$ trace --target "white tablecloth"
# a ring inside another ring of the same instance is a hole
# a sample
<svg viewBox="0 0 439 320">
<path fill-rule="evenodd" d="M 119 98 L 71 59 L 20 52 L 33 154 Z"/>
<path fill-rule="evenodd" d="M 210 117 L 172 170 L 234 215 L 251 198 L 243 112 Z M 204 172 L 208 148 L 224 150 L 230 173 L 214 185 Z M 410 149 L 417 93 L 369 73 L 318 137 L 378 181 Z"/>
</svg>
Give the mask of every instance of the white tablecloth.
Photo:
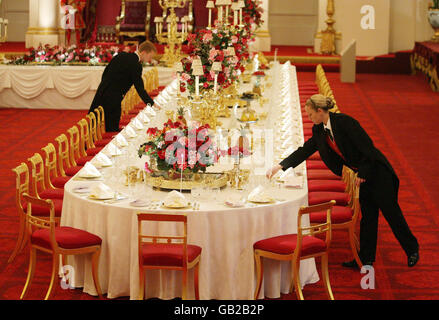
<svg viewBox="0 0 439 320">
<path fill-rule="evenodd" d="M 54 109 L 71 109 L 84 110 L 89 109 L 91 102 L 100 83 L 103 71 L 105 67 L 101 66 L 22 66 L 0 65 L 0 107 L 11 108 Z M 159 86 L 167 86 L 173 79 L 173 73 L 171 68 L 161 67 L 157 67 L 159 74 Z M 145 67 L 145 72 L 152 67 Z"/>
<path fill-rule="evenodd" d="M 303 188 L 291 189 L 272 185 L 271 192 L 277 200 L 273 205 L 249 205 L 243 208 L 229 208 L 222 202 L 239 192 L 227 187 L 215 198 L 201 200 L 200 210 L 172 211 L 160 208 L 159 212 L 186 212 L 188 217 L 188 242 L 202 247 L 200 266 L 200 299 L 252 299 L 256 285 L 253 251 L 254 242 L 268 237 L 297 232 L 297 213 L 300 206 L 307 205 L 307 191 L 305 166 L 301 166 L 296 172 L 302 175 Z M 80 181 L 75 178 L 66 183 L 61 224 L 83 229 L 100 236 L 103 240 L 99 268 L 100 285 L 109 298 L 129 296 L 133 299 L 138 298 L 138 264 L 137 213 L 143 210 L 129 205 L 136 196 L 116 203 L 105 203 L 101 201 L 93 201 L 82 195 L 73 192 L 74 188 L 80 186 L 91 186 L 100 182 L 92 181 Z M 271 98 L 265 109 L 269 114 L 265 125 L 275 129 L 275 136 L 280 136 L 282 113 L 290 109 L 288 132 L 292 138 L 291 146 L 296 147 L 303 143 L 301 116 L 295 69 L 288 63 L 282 66 L 275 65 L 272 75 L 273 86 L 265 95 Z M 171 271 L 147 271 L 145 298 L 154 297 L 169 299 L 181 296 L 181 272 Z M 290 267 L 289 263 L 264 260 L 264 282 L 260 297 L 265 296 L 275 298 L 288 291 L 291 280 Z M 68 263 L 74 267 L 75 272 L 74 287 L 84 287 L 84 292 L 96 295 L 92 279 L 90 260 L 84 257 L 70 257 Z M 303 285 L 317 282 L 319 278 L 313 258 L 301 262 L 300 278 Z M 103 171 L 104 183 L 116 190 L 133 195 L 133 190 L 126 190 L 114 180 L 114 169 L 108 168 Z M 167 223 L 167 227 L 153 223 L 145 223 L 144 231 L 157 231 L 164 234 L 176 231 L 176 225 Z M 163 199 L 168 193 L 149 189 L 146 198 L 151 199 Z M 144 138 L 140 137 L 125 148 L 131 156 Z M 274 143 L 275 159 L 280 156 L 282 139 L 275 139 Z M 193 298 L 193 271 L 189 272 L 188 298 Z M 156 127 L 164 121 L 164 110 L 149 124 Z M 170 85 L 163 93 L 162 99 L 167 94 Z M 167 108 L 167 103 L 161 102 L 163 109 Z M 304 225 L 310 224 L 305 218 Z"/>
</svg>

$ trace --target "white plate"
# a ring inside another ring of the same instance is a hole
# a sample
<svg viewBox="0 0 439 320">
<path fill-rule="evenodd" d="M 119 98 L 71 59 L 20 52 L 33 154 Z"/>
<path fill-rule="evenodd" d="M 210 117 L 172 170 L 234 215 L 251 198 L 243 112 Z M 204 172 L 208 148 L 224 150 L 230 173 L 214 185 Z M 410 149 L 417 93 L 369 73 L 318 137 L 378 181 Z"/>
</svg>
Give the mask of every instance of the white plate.
<svg viewBox="0 0 439 320">
<path fill-rule="evenodd" d="M 114 199 L 114 195 L 112 196 L 105 196 L 97 197 L 93 195 L 89 195 L 88 198 L 92 200 L 107 200 Z"/>
<path fill-rule="evenodd" d="M 130 202 L 130 205 L 136 207 L 145 207 L 149 205 L 149 203 L 143 200 L 137 199 L 139 200 L 137 200 Z"/>
<path fill-rule="evenodd" d="M 97 175 L 88 175 L 80 174 L 78 175 L 80 178 L 89 179 L 101 178 L 102 176 L 101 174 Z"/>
</svg>

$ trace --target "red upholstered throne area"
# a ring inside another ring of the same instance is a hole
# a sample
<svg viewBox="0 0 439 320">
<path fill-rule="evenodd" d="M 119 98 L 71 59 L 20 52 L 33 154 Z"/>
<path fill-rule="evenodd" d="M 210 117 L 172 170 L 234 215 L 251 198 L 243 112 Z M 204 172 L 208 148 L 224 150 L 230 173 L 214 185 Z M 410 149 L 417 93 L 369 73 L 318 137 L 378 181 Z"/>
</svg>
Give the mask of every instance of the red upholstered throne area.
<svg viewBox="0 0 439 320">
<path fill-rule="evenodd" d="M 121 23 L 120 28 L 121 31 L 141 31 L 145 30 L 146 7 L 147 3 L 146 1 L 144 2 L 126 2 L 125 7 L 125 17 Z"/>
</svg>

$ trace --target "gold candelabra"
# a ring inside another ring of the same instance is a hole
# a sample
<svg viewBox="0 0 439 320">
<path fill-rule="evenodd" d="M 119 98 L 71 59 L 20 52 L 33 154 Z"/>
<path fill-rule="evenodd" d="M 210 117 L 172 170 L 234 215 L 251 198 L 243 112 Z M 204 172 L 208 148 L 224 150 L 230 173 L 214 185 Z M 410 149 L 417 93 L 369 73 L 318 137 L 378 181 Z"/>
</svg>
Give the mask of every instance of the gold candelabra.
<svg viewBox="0 0 439 320">
<path fill-rule="evenodd" d="M 335 54 L 336 50 L 335 41 L 341 39 L 341 33 L 335 31 L 333 26 L 336 22 L 333 18 L 335 13 L 335 9 L 334 0 L 328 0 L 327 7 L 327 11 L 328 19 L 325 21 L 327 25 L 326 29 L 317 33 L 316 38 L 318 39 L 322 39 L 320 49 L 320 53 L 325 54 Z"/>
<path fill-rule="evenodd" d="M 6 19 L 0 18 L 0 46 L 5 42 L 7 41 L 7 34 L 8 20 Z M 3 60 L 4 58 L 4 54 L 2 53 L 0 53 L 0 60 Z M 1 0 L 0 2 L 1 4 Z M 3 30 L 4 28 L 4 32 Z"/>
<path fill-rule="evenodd" d="M 155 17 L 154 21 L 156 24 L 156 37 L 159 43 L 168 44 L 161 59 L 168 67 L 172 67 L 176 62 L 181 60 L 182 56 L 181 51 L 181 44 L 187 39 L 189 17 L 185 16 L 181 18 L 181 32 L 178 31 L 178 18 L 175 12 L 176 8 L 184 8 L 188 0 L 158 0 L 159 4 L 163 10 L 163 17 Z M 167 24 L 167 32 L 163 32 L 163 28 L 165 23 Z"/>
</svg>

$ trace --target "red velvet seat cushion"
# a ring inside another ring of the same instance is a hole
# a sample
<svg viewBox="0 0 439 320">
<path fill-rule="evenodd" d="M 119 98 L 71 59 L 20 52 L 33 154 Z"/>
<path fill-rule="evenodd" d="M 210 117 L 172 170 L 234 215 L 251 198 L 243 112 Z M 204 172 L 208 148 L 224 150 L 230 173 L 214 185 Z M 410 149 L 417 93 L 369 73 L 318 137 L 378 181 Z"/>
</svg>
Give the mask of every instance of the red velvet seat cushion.
<svg viewBox="0 0 439 320">
<path fill-rule="evenodd" d="M 120 29 L 122 31 L 144 31 L 145 29 L 145 28 L 144 24 L 121 24 Z"/>
<path fill-rule="evenodd" d="M 302 120 L 303 124 L 313 124 L 313 122 L 306 116 L 307 117 L 303 117 Z"/>
<path fill-rule="evenodd" d="M 319 191 L 317 192 L 309 192 L 308 195 L 308 203 L 310 206 L 319 204 L 331 201 L 331 200 L 335 200 L 336 201 L 336 205 L 344 206 L 348 205 L 350 198 L 350 197 L 348 193 L 340 192 Z"/>
<path fill-rule="evenodd" d="M 308 180 L 341 180 L 341 177 L 336 175 L 329 170 L 330 169 L 323 170 L 325 169 L 313 169 L 311 170 L 307 170 L 307 174 Z"/>
<path fill-rule="evenodd" d="M 297 235 L 295 234 L 290 234 L 286 235 L 278 236 L 258 241 L 254 244 L 253 248 L 274 253 L 279 254 L 293 254 L 296 247 Z M 326 249 L 326 243 L 322 240 L 312 236 L 304 236 L 302 239 L 302 245 L 301 256 L 309 255 L 325 251 Z"/>
<path fill-rule="evenodd" d="M 83 167 L 84 166 L 75 166 L 73 167 L 67 168 L 65 171 L 66 175 L 69 176 L 73 176 L 80 171 Z"/>
<path fill-rule="evenodd" d="M 117 132 L 105 132 L 102 136 L 103 139 L 113 139 L 114 136 L 117 135 Z"/>
<path fill-rule="evenodd" d="M 304 135 L 308 135 L 312 136 L 312 129 L 308 128 L 304 128 L 303 131 L 304 131 Z"/>
<path fill-rule="evenodd" d="M 92 160 L 94 156 L 88 155 L 90 156 L 82 157 L 76 160 L 77 164 L 80 166 L 84 166 L 86 162 L 88 162 Z"/>
<path fill-rule="evenodd" d="M 102 239 L 99 237 L 86 231 L 70 227 L 55 227 L 55 238 L 57 243 L 59 247 L 66 249 L 75 249 L 87 247 L 97 245 L 101 245 Z M 31 236 L 31 243 L 46 248 L 51 249 L 50 236 L 50 229 L 37 229 Z"/>
<path fill-rule="evenodd" d="M 311 122 L 304 123 L 306 122 L 303 123 L 303 128 L 306 129 L 313 129 L 311 128 L 315 125 Z"/>
<path fill-rule="evenodd" d="M 38 193 L 41 198 L 44 199 L 63 199 L 64 193 L 64 189 L 58 188 L 54 189 L 47 189 Z"/>
<path fill-rule="evenodd" d="M 183 266 L 183 246 L 180 244 L 173 244 L 161 243 L 159 244 L 142 244 L 142 251 L 143 265 L 164 266 Z M 198 246 L 187 244 L 187 250 L 188 262 L 191 262 L 195 259 L 201 254 L 202 248 Z"/>
<path fill-rule="evenodd" d="M 137 115 L 139 112 L 139 110 L 135 108 L 134 108 L 128 112 L 130 115 Z"/>
<path fill-rule="evenodd" d="M 71 177 L 65 176 L 61 176 L 53 178 L 52 179 L 51 181 L 53 185 L 54 186 L 57 188 L 64 188 L 64 185 L 69 181 Z"/>
<path fill-rule="evenodd" d="M 333 206 L 331 214 L 331 223 L 341 224 L 349 221 L 352 219 L 353 211 L 351 208 L 344 206 Z M 326 223 L 326 211 L 322 211 L 324 212 L 320 212 L 312 213 L 310 215 L 310 223 Z"/>
<path fill-rule="evenodd" d="M 108 143 L 112 141 L 112 139 L 101 139 L 103 140 L 99 140 L 95 142 L 94 143 L 96 147 L 101 148 L 105 147 Z"/>
<path fill-rule="evenodd" d="M 32 205 L 32 215 L 38 217 L 48 217 L 50 214 L 49 209 L 46 208 L 41 206 L 36 205 Z M 55 217 L 61 217 L 63 202 L 63 200 L 59 199 L 50 199 L 54 202 Z M 27 204 L 26 202 L 23 206 L 24 211 L 26 212 L 27 210 Z"/>
<path fill-rule="evenodd" d="M 313 169 L 328 169 L 326 165 L 323 161 L 319 160 L 309 160 L 307 161 L 306 162 L 306 166 L 308 170 Z"/>
<path fill-rule="evenodd" d="M 346 186 L 346 184 L 341 180 L 309 180 L 308 183 L 308 192 L 324 191 L 339 192 L 345 192 Z"/>
<path fill-rule="evenodd" d="M 94 156 L 100 152 L 103 148 L 104 147 L 97 147 L 95 148 L 91 148 L 86 150 L 87 155 L 90 156 Z"/>
</svg>

